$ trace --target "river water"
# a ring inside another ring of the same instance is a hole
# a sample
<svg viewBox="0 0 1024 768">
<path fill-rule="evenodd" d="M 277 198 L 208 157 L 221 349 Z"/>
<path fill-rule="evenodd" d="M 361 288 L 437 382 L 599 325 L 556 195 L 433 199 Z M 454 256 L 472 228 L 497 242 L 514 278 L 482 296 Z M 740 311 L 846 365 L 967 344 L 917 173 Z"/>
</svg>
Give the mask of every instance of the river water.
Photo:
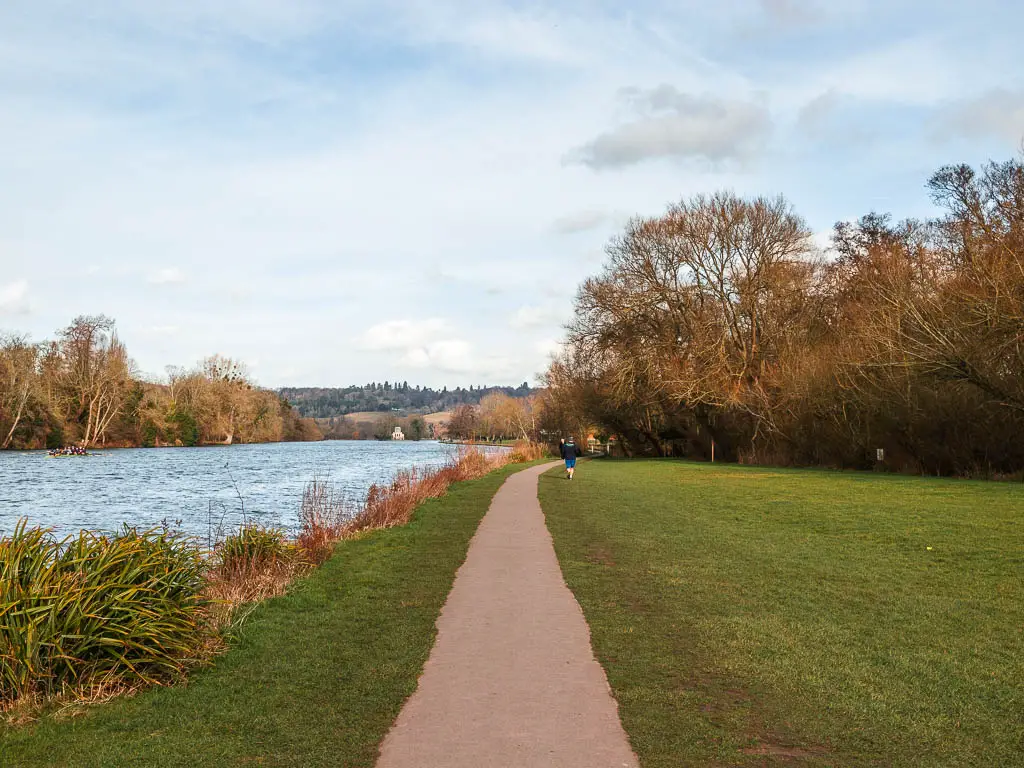
<svg viewBox="0 0 1024 768">
<path fill-rule="evenodd" d="M 205 540 L 215 528 L 235 525 L 245 517 L 294 531 L 304 485 L 316 474 L 325 478 L 353 505 L 362 501 L 371 483 L 388 481 L 399 469 L 438 467 L 454 455 L 456 447 L 432 442 L 327 441 L 314 443 L 285 443 L 220 447 L 110 450 L 90 457 L 48 458 L 45 452 L 0 452 L 0 535 L 11 532 L 20 517 L 27 517 L 31 523 L 54 528 L 59 535 L 85 530 L 115 531 L 124 523 L 144 529 L 166 523 L 172 527 Z"/>
</svg>

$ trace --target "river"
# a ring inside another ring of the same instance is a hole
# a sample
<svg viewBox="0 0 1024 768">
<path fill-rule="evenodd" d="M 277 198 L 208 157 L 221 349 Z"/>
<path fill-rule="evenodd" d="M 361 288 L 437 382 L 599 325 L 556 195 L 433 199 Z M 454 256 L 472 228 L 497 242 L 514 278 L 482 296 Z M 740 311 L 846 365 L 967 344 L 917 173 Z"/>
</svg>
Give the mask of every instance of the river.
<svg viewBox="0 0 1024 768">
<path fill-rule="evenodd" d="M 442 466 L 455 452 L 456 447 L 432 442 L 325 441 L 313 443 L 284 443 L 220 447 L 110 450 L 88 457 L 48 458 L 45 452 L 0 452 L 0 535 L 10 533 L 20 517 L 27 517 L 31 523 L 54 528 L 59 535 L 85 530 L 114 531 L 126 523 L 143 529 L 165 523 L 185 533 L 207 539 L 212 528 L 237 524 L 242 518 L 242 504 L 247 518 L 294 531 L 304 485 L 316 474 L 328 478 L 338 493 L 354 504 L 362 501 L 371 483 L 388 481 L 399 469 Z"/>
</svg>

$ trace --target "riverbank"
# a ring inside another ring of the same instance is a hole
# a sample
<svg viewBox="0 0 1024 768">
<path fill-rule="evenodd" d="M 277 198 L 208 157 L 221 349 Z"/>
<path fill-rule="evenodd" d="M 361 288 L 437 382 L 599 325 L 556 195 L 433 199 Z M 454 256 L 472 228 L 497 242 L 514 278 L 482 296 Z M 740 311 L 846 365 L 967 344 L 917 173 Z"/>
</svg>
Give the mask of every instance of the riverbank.
<svg viewBox="0 0 1024 768">
<path fill-rule="evenodd" d="M 501 468 L 478 480 L 453 484 L 443 498 L 423 501 L 408 525 L 365 533 L 340 545 L 335 556 L 284 596 L 264 602 L 234 633 L 231 649 L 208 670 L 197 672 L 186 687 L 149 690 L 131 698 L 76 712 L 77 717 L 47 718 L 26 728 L 0 727 L 0 764 L 31 768 L 72 765 L 89 768 L 112 765 L 179 766 L 186 755 L 189 765 L 204 766 L 251 763 L 284 766 L 373 766 L 379 743 L 412 690 L 434 640 L 434 624 L 476 528 L 505 477 L 526 465 Z"/>
<path fill-rule="evenodd" d="M 869 765 L 932 767 L 1019 765 L 1024 669 L 1024 583 L 1021 579 L 1021 489 L 1016 485 L 852 473 L 695 464 L 669 460 L 598 461 L 584 463 L 571 483 L 554 472 L 541 477 L 540 497 L 564 574 L 589 623 L 596 655 L 606 669 L 624 725 L 644 766 L 760 765 L 793 762 L 808 766 Z"/>
</svg>

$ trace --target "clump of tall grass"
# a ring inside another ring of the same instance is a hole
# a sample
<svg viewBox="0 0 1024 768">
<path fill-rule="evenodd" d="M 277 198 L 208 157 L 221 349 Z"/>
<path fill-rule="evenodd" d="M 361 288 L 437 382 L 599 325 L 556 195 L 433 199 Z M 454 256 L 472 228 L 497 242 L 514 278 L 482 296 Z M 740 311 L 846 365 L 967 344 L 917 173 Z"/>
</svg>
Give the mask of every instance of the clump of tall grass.
<svg viewBox="0 0 1024 768">
<path fill-rule="evenodd" d="M 314 566 L 320 565 L 331 556 L 337 543 L 343 536 L 346 524 L 351 516 L 343 498 L 337 495 L 334 488 L 328 480 L 319 476 L 315 476 L 305 485 L 299 515 L 300 529 L 296 542 L 306 562 Z"/>
<path fill-rule="evenodd" d="M 462 449 L 457 456 L 442 467 L 436 469 L 399 471 L 389 485 L 371 485 L 364 506 L 346 525 L 345 533 L 350 534 L 366 530 L 393 527 L 408 523 L 417 507 L 425 500 L 443 496 L 453 482 L 477 479 L 510 462 L 512 457 L 508 452 L 486 453 L 474 448 Z"/>
<path fill-rule="evenodd" d="M 247 521 L 215 545 L 207 564 L 205 593 L 210 600 L 210 615 L 214 629 L 223 629 L 236 622 L 240 607 L 283 594 L 287 586 L 296 575 L 305 568 L 297 545 L 288 540 L 284 530 L 268 528 L 256 522 Z"/>
<path fill-rule="evenodd" d="M 201 658 L 208 639 L 205 631 L 204 562 L 201 551 L 191 541 L 165 531 L 153 530 L 140 533 L 127 527 L 114 537 L 85 532 L 58 541 L 49 529 L 28 526 L 26 520 L 20 520 L 11 536 L 0 539 L 0 709 L 7 710 L 17 703 L 36 698 L 77 695 L 102 680 L 105 686 L 152 684 L 173 680 Z"/>
</svg>

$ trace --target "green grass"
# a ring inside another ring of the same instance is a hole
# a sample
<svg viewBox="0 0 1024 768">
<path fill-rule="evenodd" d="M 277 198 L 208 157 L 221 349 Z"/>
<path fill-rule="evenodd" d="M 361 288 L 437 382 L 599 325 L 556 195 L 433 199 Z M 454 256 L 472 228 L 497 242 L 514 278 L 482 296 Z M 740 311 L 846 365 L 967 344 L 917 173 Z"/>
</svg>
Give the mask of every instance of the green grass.
<svg viewBox="0 0 1024 768">
<path fill-rule="evenodd" d="M 212 668 L 195 674 L 188 686 L 150 690 L 136 697 L 86 709 L 83 715 L 68 720 L 48 718 L 29 728 L 0 730 L 0 766 L 62 766 L 89 768 L 124 766 L 373 766 L 380 742 L 415 685 L 434 640 L 436 620 L 472 536 L 499 485 L 520 466 L 497 471 L 480 480 L 453 485 L 446 497 L 425 502 L 406 527 L 377 532 L 342 544 L 333 559 L 282 597 L 264 603 L 242 626 L 230 649 Z"/>
<path fill-rule="evenodd" d="M 665 461 L 585 462 L 570 483 L 558 471 L 541 476 L 540 496 L 566 578 L 590 622 L 594 647 L 618 700 L 623 723 L 644 766 L 773 765 L 842 766 L 1024 766 L 1024 486 L 847 473 L 703 465 Z"/>
</svg>

